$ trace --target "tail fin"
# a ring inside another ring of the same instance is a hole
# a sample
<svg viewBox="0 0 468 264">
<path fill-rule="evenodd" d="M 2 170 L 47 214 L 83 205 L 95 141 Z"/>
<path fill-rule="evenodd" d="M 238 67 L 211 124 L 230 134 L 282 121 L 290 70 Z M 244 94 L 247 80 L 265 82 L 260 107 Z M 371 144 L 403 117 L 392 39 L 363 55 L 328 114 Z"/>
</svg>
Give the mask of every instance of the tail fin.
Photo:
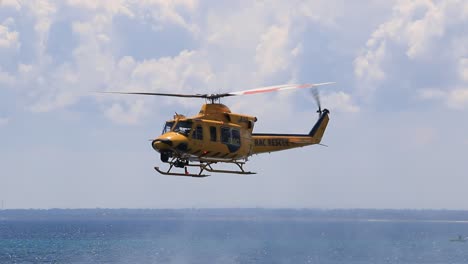
<svg viewBox="0 0 468 264">
<path fill-rule="evenodd" d="M 323 136 L 329 120 L 329 110 L 325 109 L 321 112 L 321 114 L 318 120 L 314 126 L 309 133 L 309 136 L 313 137 L 316 144 L 320 143 Z"/>
</svg>

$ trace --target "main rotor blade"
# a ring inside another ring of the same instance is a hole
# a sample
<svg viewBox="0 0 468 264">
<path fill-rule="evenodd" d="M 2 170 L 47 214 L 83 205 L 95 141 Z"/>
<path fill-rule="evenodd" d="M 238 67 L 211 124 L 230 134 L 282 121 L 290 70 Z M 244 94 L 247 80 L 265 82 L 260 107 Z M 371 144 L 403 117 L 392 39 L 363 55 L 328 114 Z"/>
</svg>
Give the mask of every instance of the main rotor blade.
<svg viewBox="0 0 468 264">
<path fill-rule="evenodd" d="M 316 87 L 324 85 L 332 84 L 335 82 L 324 82 L 326 83 L 308 84 L 289 84 L 274 86 L 261 87 L 253 89 L 235 92 L 231 92 L 226 94 L 225 96 L 230 96 L 245 95 L 263 93 L 279 91 L 285 90 L 298 89 L 309 88 Z"/>
<path fill-rule="evenodd" d="M 253 89 L 235 92 L 224 93 L 212 94 L 184 94 L 162 93 L 138 92 L 99 92 L 101 93 L 124 94 L 141 95 L 164 96 L 176 97 L 193 98 L 201 98 L 208 99 L 213 101 L 223 97 L 254 94 L 272 92 L 286 90 L 296 89 L 311 88 L 320 86 L 325 85 L 332 84 L 335 82 L 324 82 L 326 83 L 308 84 L 289 84 L 273 86 L 261 87 Z"/>
<path fill-rule="evenodd" d="M 158 93 L 140 92 L 107 92 L 103 91 L 105 92 L 99 92 L 102 93 L 123 94 L 143 95 L 162 96 L 180 97 L 191 98 L 208 98 L 208 95 L 206 94 L 181 94 L 163 93 Z"/>
</svg>

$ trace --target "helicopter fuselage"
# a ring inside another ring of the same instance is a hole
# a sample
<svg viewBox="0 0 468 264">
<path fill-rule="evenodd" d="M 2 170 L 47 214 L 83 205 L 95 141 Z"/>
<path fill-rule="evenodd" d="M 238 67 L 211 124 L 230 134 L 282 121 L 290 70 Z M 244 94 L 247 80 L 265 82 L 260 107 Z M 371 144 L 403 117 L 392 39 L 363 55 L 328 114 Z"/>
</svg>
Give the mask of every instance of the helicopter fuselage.
<svg viewBox="0 0 468 264">
<path fill-rule="evenodd" d="M 229 108 L 222 104 L 204 104 L 201 109 L 198 115 L 188 118 L 182 115 L 176 114 L 173 120 L 167 121 L 162 135 L 153 140 L 152 145 L 153 149 L 161 153 L 162 161 L 167 161 L 166 157 L 177 157 L 185 159 L 207 159 L 232 160 L 244 159 L 251 155 L 252 149 L 252 131 L 257 118 L 251 116 L 235 114 L 230 111 Z"/>
</svg>

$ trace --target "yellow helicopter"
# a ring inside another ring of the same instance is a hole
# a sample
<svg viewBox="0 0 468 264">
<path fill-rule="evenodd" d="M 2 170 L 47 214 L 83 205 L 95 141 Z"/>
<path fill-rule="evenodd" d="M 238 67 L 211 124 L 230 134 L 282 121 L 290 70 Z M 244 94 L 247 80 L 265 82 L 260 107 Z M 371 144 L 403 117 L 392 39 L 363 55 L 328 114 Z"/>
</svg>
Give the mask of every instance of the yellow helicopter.
<svg viewBox="0 0 468 264">
<path fill-rule="evenodd" d="M 162 175 L 201 177 L 210 176 L 204 172 L 244 174 L 255 174 L 255 172 L 245 171 L 243 167 L 251 155 L 266 153 L 311 145 L 320 143 L 329 120 L 329 111 L 321 108 L 317 87 L 334 83 L 331 82 L 312 84 L 291 84 L 263 87 L 236 92 L 209 94 L 183 94 L 136 92 L 105 92 L 108 93 L 196 98 L 201 98 L 206 100 L 198 114 L 190 118 L 176 113 L 172 120 L 168 120 L 165 124 L 161 135 L 152 141 L 152 148 L 159 153 L 161 161 L 169 164 L 168 170 L 162 170 L 158 167 L 153 168 Z M 220 99 L 224 97 L 255 94 L 295 89 L 305 89 L 310 87 L 317 102 L 319 118 L 308 134 L 291 134 L 253 133 L 254 126 L 257 118 L 253 116 L 232 113 L 228 107 L 220 103 Z M 226 163 L 238 165 L 236 170 L 228 170 L 216 169 L 212 166 L 218 163 Z M 198 173 L 192 173 L 188 172 L 188 167 L 198 167 Z M 184 172 L 171 172 L 175 168 L 183 168 Z"/>
</svg>

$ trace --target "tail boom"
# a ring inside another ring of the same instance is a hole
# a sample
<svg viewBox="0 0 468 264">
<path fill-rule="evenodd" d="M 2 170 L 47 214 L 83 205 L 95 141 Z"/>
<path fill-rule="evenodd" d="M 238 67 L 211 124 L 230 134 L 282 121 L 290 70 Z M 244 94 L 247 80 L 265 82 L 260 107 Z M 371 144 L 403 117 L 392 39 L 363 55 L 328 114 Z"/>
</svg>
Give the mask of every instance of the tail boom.
<svg viewBox="0 0 468 264">
<path fill-rule="evenodd" d="M 256 133 L 252 134 L 252 141 L 253 145 L 252 154 L 257 154 L 278 151 L 294 148 L 302 147 L 315 144 L 319 144 L 323 136 L 329 120 L 328 113 L 330 112 L 326 109 L 324 109 L 321 114 L 319 119 L 309 133 L 310 134 L 280 134 L 260 133 Z"/>
</svg>

